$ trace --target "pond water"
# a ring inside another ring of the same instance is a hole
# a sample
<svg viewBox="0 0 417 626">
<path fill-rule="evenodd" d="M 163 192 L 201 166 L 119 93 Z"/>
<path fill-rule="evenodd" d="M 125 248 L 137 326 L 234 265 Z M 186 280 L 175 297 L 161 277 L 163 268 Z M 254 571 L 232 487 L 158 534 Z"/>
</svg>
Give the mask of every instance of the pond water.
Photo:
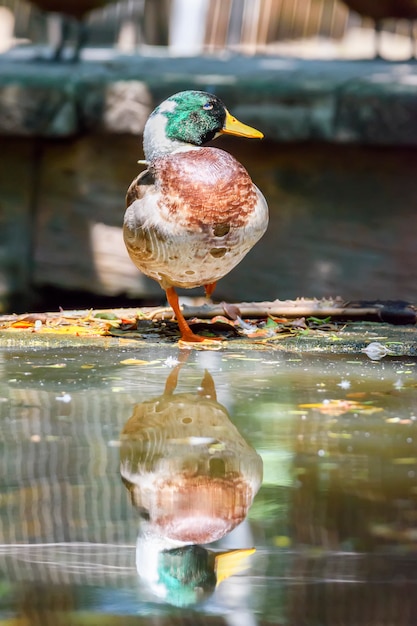
<svg viewBox="0 0 417 626">
<path fill-rule="evenodd" d="M 179 351 L 171 347 L 142 349 L 65 348 L 53 350 L 7 351 L 0 352 L 0 624 L 226 624 L 244 626 L 259 624 L 288 624 L 292 626 L 414 624 L 417 606 L 417 383 L 416 360 L 392 358 L 372 361 L 364 355 L 332 356 L 291 355 L 273 351 Z"/>
</svg>

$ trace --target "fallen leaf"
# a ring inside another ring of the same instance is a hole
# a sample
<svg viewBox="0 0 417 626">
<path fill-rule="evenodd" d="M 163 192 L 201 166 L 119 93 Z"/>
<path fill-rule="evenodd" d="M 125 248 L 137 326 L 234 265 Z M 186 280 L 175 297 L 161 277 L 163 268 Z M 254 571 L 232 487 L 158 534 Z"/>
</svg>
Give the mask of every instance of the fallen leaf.
<svg viewBox="0 0 417 626">
<path fill-rule="evenodd" d="M 12 323 L 9 328 L 21 329 L 25 329 L 32 328 L 34 325 L 34 321 L 28 320 L 16 320 L 18 321 Z"/>
<path fill-rule="evenodd" d="M 235 320 L 239 317 L 241 316 L 240 310 L 238 306 L 236 305 L 225 302 L 222 302 L 221 305 L 225 311 L 226 315 L 228 315 L 231 320 Z"/>
<path fill-rule="evenodd" d="M 143 360 L 132 358 L 128 358 L 121 361 L 120 362 L 121 364 L 128 365 L 141 365 L 146 364 L 149 362 L 145 360 Z"/>
<path fill-rule="evenodd" d="M 117 315 L 111 312 L 98 312 L 92 317 L 96 319 L 113 320 L 117 320 L 119 319 Z"/>
</svg>

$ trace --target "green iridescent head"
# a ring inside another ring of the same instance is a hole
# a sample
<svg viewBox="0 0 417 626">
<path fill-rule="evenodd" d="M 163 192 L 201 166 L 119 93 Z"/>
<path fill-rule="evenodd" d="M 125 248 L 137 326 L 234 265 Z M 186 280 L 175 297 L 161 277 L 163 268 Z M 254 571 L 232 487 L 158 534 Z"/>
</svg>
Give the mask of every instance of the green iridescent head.
<svg viewBox="0 0 417 626">
<path fill-rule="evenodd" d="M 213 95 L 200 91 L 184 91 L 176 94 L 170 97 L 164 104 L 169 103 L 174 103 L 173 111 L 166 110 L 163 114 L 167 117 L 166 132 L 167 137 L 195 145 L 202 145 L 215 137 L 215 135 L 221 131 L 224 125 L 226 117 L 226 110 L 225 106 L 219 98 Z M 156 109 L 158 111 L 162 105 Z"/>
<path fill-rule="evenodd" d="M 184 91 L 173 95 L 155 109 L 153 115 L 163 114 L 167 120 L 165 130 L 167 138 L 197 145 L 202 145 L 214 138 L 217 133 L 223 128 L 226 117 L 226 108 L 220 99 L 213 95 L 200 91 Z"/>
<path fill-rule="evenodd" d="M 223 103 L 217 96 L 201 91 L 191 90 L 176 93 L 160 104 L 153 112 L 146 123 L 144 131 L 144 145 L 145 157 L 149 161 L 169 153 L 185 145 L 201 146 L 223 133 L 249 137 L 263 138 L 262 133 L 240 122 L 230 114 Z"/>
</svg>

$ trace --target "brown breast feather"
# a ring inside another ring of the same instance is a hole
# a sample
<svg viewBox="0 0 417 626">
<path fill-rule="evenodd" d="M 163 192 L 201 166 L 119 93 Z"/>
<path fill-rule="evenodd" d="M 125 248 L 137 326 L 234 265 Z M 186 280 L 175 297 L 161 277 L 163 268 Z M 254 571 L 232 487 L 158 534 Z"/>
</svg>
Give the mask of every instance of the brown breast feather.
<svg viewBox="0 0 417 626">
<path fill-rule="evenodd" d="M 227 152 L 214 148 L 201 148 L 201 149 L 175 153 L 158 159 L 147 172 L 142 173 L 132 184 L 127 193 L 127 206 L 146 193 L 148 185 L 154 184 L 159 194 L 158 208 L 162 216 L 169 221 L 174 221 L 191 230 L 211 225 L 228 223 L 231 227 L 243 227 L 257 202 L 257 196 L 254 185 L 244 167 Z"/>
</svg>

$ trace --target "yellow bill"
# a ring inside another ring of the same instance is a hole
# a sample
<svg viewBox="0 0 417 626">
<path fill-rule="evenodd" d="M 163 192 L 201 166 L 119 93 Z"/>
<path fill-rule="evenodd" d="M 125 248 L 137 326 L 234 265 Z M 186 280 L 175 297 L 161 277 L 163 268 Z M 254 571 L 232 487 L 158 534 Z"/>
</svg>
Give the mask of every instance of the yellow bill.
<svg viewBox="0 0 417 626">
<path fill-rule="evenodd" d="M 222 582 L 231 576 L 241 572 L 248 568 L 248 564 L 244 561 L 256 551 L 255 547 L 249 549 L 238 549 L 222 553 L 216 554 L 215 559 L 215 570 L 217 583 L 217 587 Z"/>
<path fill-rule="evenodd" d="M 258 138 L 260 139 L 264 137 L 263 133 L 249 126 L 244 124 L 238 120 L 234 117 L 226 110 L 226 117 L 224 125 L 220 132 L 223 134 L 227 134 L 251 138 Z"/>
</svg>

